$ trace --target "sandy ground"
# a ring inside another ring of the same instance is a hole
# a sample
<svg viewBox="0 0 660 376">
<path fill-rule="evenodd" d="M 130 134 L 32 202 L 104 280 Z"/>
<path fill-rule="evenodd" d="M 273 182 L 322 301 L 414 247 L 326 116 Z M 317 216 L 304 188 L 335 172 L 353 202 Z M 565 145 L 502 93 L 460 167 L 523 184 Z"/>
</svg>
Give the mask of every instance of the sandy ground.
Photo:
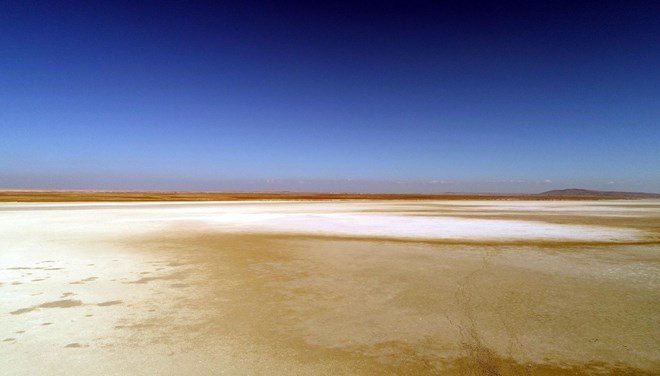
<svg viewBox="0 0 660 376">
<path fill-rule="evenodd" d="M 0 373 L 11 375 L 60 374 L 170 375 L 229 374 L 435 374 L 460 375 L 659 374 L 660 362 L 660 201 L 426 201 L 207 202 L 203 203 L 0 203 Z"/>
</svg>

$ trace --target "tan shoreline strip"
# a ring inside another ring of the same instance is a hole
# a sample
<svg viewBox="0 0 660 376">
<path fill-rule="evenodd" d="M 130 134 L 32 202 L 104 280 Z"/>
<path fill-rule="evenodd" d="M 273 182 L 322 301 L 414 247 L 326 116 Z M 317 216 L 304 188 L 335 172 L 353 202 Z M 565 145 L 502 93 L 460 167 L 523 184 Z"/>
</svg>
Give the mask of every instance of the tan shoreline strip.
<svg viewBox="0 0 660 376">
<path fill-rule="evenodd" d="M 626 196 L 547 196 L 531 194 L 468 194 L 464 193 L 414 194 L 321 193 L 305 192 L 193 192 L 171 191 L 49 191 L 31 191 L 8 190 L 0 192 L 0 202 L 51 202 L 128 201 L 225 201 L 248 200 L 520 200 L 543 201 L 573 201 L 615 199 L 630 199 L 636 197 Z"/>
</svg>

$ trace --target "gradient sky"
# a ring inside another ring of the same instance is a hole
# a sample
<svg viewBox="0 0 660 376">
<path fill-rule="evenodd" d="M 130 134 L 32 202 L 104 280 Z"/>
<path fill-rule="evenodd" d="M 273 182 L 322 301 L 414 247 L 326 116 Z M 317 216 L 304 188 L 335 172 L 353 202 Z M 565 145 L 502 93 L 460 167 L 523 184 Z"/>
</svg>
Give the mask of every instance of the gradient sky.
<svg viewBox="0 0 660 376">
<path fill-rule="evenodd" d="M 323 190 L 427 192 L 460 191 L 532 192 L 569 187 L 660 192 L 660 2 L 469 2 L 342 3 L 234 2 L 57 2 L 16 0 L 0 3 L 0 188 L 54 188 L 260 190 Z"/>
</svg>

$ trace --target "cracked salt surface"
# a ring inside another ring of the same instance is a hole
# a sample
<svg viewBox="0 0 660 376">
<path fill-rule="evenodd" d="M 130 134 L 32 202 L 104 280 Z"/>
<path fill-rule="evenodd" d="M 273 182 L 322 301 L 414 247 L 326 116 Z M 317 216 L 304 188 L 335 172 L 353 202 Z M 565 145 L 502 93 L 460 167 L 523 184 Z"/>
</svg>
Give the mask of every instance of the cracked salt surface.
<svg viewBox="0 0 660 376">
<path fill-rule="evenodd" d="M 589 242 L 622 243 L 658 239 L 653 222 L 660 212 L 660 201 L 613 202 L 360 201 L 270 202 L 0 204 L 0 359 L 11 359 L 9 374 L 32 375 L 51 369 L 51 374 L 177 374 L 216 374 L 216 369 L 229 369 L 228 374 L 338 374 L 332 366 L 310 364 L 307 373 L 295 359 L 267 357 L 271 354 L 311 354 L 325 362 L 337 361 L 343 368 L 354 356 L 362 365 L 373 361 L 375 373 L 420 374 L 397 366 L 396 361 L 424 355 L 431 345 L 435 354 L 451 360 L 461 339 L 453 332 L 454 324 L 444 320 L 449 309 L 452 320 L 461 320 L 465 304 L 457 304 L 457 291 L 488 308 L 477 312 L 480 325 L 489 329 L 492 350 L 506 353 L 509 329 L 524 330 L 525 352 L 519 360 L 539 362 L 549 358 L 578 365 L 587 360 L 611 361 L 653 371 L 658 359 L 653 347 L 657 325 L 655 304 L 658 245 L 594 245 Z M 380 239 L 470 241 L 480 244 L 381 243 Z M 361 241 L 296 238 L 295 234 L 334 237 L 363 237 Z M 407 350 L 385 362 L 390 342 Z M 282 334 L 300 339 L 300 349 L 278 341 Z M 356 349 L 350 356 L 324 353 L 335 348 Z M 568 217 L 569 223 L 546 221 L 550 213 Z M 285 239 L 257 236 L 263 234 L 294 234 Z M 503 302 L 499 316 L 490 316 L 489 310 Z M 502 317 L 508 318 L 506 333 L 498 330 Z M 580 341 L 598 337 L 600 348 Z M 633 218 L 616 222 L 605 218 L 615 215 Z M 634 355 L 621 351 L 621 343 L 635 350 Z M 544 242 L 566 242 L 545 249 Z M 425 361 L 416 370 L 428 370 Z"/>
</svg>

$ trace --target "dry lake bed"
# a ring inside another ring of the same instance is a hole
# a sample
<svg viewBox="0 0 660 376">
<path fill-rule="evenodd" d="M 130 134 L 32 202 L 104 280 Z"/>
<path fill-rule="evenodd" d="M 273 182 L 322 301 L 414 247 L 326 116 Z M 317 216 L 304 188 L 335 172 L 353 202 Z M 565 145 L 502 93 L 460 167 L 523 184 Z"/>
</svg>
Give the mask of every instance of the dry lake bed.
<svg viewBox="0 0 660 376">
<path fill-rule="evenodd" d="M 582 201 L 371 201 L 275 201 L 111 203 L 0 203 L 0 375 L 335 375 L 376 374 L 509 375 L 612 374 L 648 375 L 660 373 L 660 200 Z"/>
</svg>

